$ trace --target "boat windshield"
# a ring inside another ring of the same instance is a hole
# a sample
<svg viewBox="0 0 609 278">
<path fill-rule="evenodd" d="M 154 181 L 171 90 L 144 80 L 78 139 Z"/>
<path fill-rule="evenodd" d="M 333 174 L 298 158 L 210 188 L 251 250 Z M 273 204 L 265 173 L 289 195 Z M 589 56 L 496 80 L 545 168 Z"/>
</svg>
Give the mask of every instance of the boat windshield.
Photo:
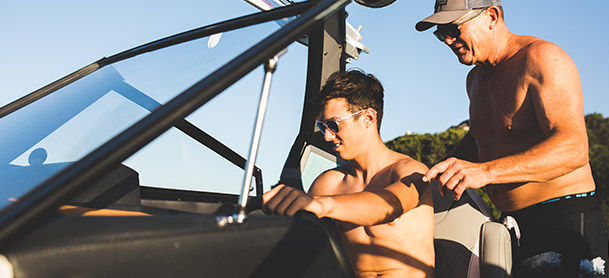
<svg viewBox="0 0 609 278">
<path fill-rule="evenodd" d="M 281 27 L 276 22 L 270 21 L 185 42 L 106 65 L 82 78 L 0 119 L 0 143 L 3 147 L 0 151 L 0 210 L 72 163 L 82 158 L 147 115 L 158 106 L 162 105 L 236 56 Z M 139 172 L 141 184 L 158 187 L 225 192 L 238 192 L 243 174 L 242 170 L 206 148 L 175 128 L 173 128 L 122 163 Z M 252 137 L 241 138 L 244 130 L 252 130 L 259 96 L 263 71 L 252 72 L 219 96 L 188 117 L 189 121 L 243 156 L 247 156 L 247 143 Z M 297 129 L 300 106 L 285 107 L 294 111 L 293 130 Z M 298 74 L 304 80 L 304 65 Z M 296 61 L 304 64 L 306 55 Z M 303 47 L 295 52 L 307 53 Z M 294 82 L 294 78 L 287 78 L 285 82 Z M 278 172 L 282 165 L 274 165 Z M 236 183 L 232 177 L 239 177 Z M 284 75 L 292 75 L 286 70 Z M 284 148 L 289 148 L 289 141 Z"/>
</svg>

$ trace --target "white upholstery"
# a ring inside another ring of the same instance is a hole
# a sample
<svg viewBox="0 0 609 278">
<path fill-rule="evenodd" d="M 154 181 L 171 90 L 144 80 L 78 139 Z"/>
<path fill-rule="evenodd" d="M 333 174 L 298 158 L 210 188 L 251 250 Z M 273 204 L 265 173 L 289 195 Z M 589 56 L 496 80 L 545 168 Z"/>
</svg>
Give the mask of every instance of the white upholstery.
<svg viewBox="0 0 609 278">
<path fill-rule="evenodd" d="M 451 193 L 444 197 L 440 195 L 437 182 L 432 182 L 430 185 L 433 193 L 435 217 L 435 233 L 434 237 L 436 256 L 436 278 L 448 277 L 453 278 L 466 277 L 470 278 L 479 277 L 508 277 L 511 267 L 511 245 L 508 231 L 503 225 L 492 221 L 493 218 L 489 210 L 479 196 L 474 190 L 468 189 L 459 201 L 454 201 Z"/>
</svg>

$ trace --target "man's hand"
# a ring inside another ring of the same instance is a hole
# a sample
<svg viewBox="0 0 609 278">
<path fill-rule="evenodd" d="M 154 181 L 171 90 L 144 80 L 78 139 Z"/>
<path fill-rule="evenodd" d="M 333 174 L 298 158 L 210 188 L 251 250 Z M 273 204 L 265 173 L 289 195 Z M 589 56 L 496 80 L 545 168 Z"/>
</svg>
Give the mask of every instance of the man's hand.
<svg viewBox="0 0 609 278">
<path fill-rule="evenodd" d="M 485 186 L 490 182 L 488 170 L 483 164 L 470 162 L 451 157 L 448 159 L 434 165 L 422 178 L 423 182 L 428 182 L 434 179 L 438 180 L 441 194 L 444 196 L 446 192 L 446 189 L 453 191 L 455 200 L 459 200 L 466 189 L 469 188 L 477 189 Z"/>
<path fill-rule="evenodd" d="M 302 191 L 286 185 L 280 184 L 269 191 L 263 194 L 262 198 L 263 202 L 263 210 L 268 213 L 282 215 L 293 216 L 298 210 L 306 210 L 315 214 L 319 217 L 323 217 L 322 213 L 324 208 L 323 204 L 309 195 Z"/>
</svg>

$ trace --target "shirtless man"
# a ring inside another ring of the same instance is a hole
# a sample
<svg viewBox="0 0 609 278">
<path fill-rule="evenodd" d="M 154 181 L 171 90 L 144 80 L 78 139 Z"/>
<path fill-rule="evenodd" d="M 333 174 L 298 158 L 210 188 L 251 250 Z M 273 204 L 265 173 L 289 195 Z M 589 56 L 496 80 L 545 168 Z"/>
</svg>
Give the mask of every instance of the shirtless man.
<svg viewBox="0 0 609 278">
<path fill-rule="evenodd" d="M 429 186 L 420 179 L 428 169 L 425 165 L 405 155 L 392 151 L 385 146 L 380 137 L 379 132 L 383 106 L 383 87 L 374 76 L 357 71 L 349 71 L 332 77 L 323 88 L 319 97 L 319 120 L 317 125 L 324 134 L 325 140 L 334 144 L 334 149 L 341 158 L 350 162 L 343 166 L 326 171 L 316 178 L 308 194 L 288 186 L 279 185 L 263 195 L 264 208 L 266 212 L 282 215 L 293 215 L 301 209 L 315 213 L 318 217 L 329 217 L 335 219 L 342 243 L 358 277 L 434 277 L 434 253 L 433 242 L 434 222 L 432 198 Z"/>
<path fill-rule="evenodd" d="M 588 160 L 588 141 L 583 114 L 583 100 L 579 76 L 576 66 L 565 52 L 554 44 L 535 37 L 512 34 L 505 25 L 500 0 L 436 0 L 435 14 L 416 23 L 416 30 L 423 31 L 437 25 L 436 37 L 450 47 L 463 65 L 476 65 L 467 76 L 466 87 L 470 102 L 470 132 L 457 147 L 457 151 L 463 153 L 465 146 L 474 146 L 470 150 L 478 162 L 472 162 L 452 157 L 433 166 L 423 177 L 424 181 L 438 179 L 441 191 L 451 190 L 458 200 L 466 188 L 480 188 L 485 186 L 490 198 L 503 215 L 515 217 L 519 226 L 521 238 L 512 240 L 517 244 L 514 251 L 514 273 L 523 277 L 559 274 L 551 277 L 587 277 L 584 268 L 579 276 L 581 259 L 585 264 L 595 258 L 607 261 L 607 242 L 606 229 L 599 203 L 594 195 L 595 185 Z M 561 263 L 547 265 L 545 270 L 535 269 L 533 260 L 558 258 Z"/>
</svg>

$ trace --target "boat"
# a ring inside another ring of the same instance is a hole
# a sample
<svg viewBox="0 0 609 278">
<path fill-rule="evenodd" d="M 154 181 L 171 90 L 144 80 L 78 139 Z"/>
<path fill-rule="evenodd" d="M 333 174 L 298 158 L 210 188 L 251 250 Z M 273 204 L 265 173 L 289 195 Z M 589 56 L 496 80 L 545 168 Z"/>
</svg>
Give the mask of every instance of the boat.
<svg viewBox="0 0 609 278">
<path fill-rule="evenodd" d="M 277 140 L 288 140 L 290 147 L 279 153 L 286 158 L 278 182 L 305 190 L 320 172 L 345 162 L 336 157 L 315 127 L 311 101 L 331 74 L 344 70 L 348 61 L 367 51 L 358 30 L 346 21 L 345 6 L 353 4 L 346 0 L 316 0 L 296 3 L 280 0 L 272 2 L 247 1 L 261 11 L 176 34 L 103 58 L 0 108 L 0 160 L 0 277 L 354 277 L 354 272 L 335 232 L 325 219 L 319 219 L 312 213 L 300 212 L 294 217 L 266 215 L 261 210 L 264 170 L 257 163 L 267 154 L 259 151 L 263 123 L 276 123 L 296 126 L 294 134 L 276 134 Z M 509 277 L 511 267 L 510 237 L 506 227 L 495 221 L 475 191 L 469 191 L 459 202 L 439 195 L 433 182 L 435 213 L 436 277 Z M 266 115 L 268 103 L 280 92 L 271 93 L 273 84 L 283 77 L 282 64 L 291 53 L 300 58 L 302 68 L 285 67 L 300 73 L 303 86 L 295 86 L 288 98 L 297 99 L 301 109 L 287 124 L 283 115 Z M 386 6 L 395 0 L 357 0 L 358 4 L 374 7 Z M 250 142 L 247 152 L 230 147 L 236 139 Z"/>
</svg>

